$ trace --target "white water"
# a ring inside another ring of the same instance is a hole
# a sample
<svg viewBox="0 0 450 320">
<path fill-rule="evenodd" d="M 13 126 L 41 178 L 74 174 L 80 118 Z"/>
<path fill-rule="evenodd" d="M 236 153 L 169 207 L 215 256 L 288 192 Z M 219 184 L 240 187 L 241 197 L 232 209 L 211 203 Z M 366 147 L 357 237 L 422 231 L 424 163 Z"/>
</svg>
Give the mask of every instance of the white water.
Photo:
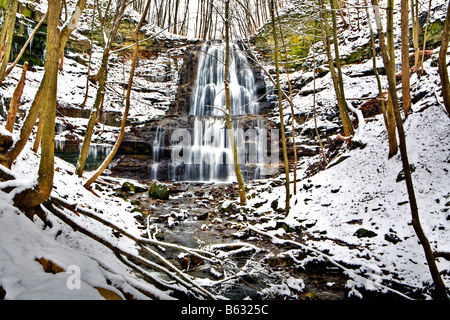
<svg viewBox="0 0 450 320">
<path fill-rule="evenodd" d="M 208 42 L 203 45 L 200 57 L 195 86 L 191 97 L 189 114 L 192 118 L 191 128 L 180 135 L 184 143 L 176 144 L 171 147 L 172 163 L 167 167 L 169 180 L 176 181 L 221 182 L 229 183 L 236 180 L 232 151 L 228 133 L 226 129 L 224 80 L 225 70 L 225 47 L 223 42 Z M 260 177 L 267 151 L 267 134 L 260 134 L 265 126 L 264 120 L 260 118 L 254 120 L 244 119 L 244 115 L 257 115 L 259 112 L 254 75 L 245 55 L 236 44 L 232 44 L 230 50 L 230 88 L 232 121 L 238 149 L 238 159 L 247 179 L 255 179 Z M 165 148 L 160 126 L 157 130 L 153 147 L 153 179 L 158 179 L 160 167 L 161 150 Z M 179 137 L 173 141 L 179 141 Z"/>
</svg>

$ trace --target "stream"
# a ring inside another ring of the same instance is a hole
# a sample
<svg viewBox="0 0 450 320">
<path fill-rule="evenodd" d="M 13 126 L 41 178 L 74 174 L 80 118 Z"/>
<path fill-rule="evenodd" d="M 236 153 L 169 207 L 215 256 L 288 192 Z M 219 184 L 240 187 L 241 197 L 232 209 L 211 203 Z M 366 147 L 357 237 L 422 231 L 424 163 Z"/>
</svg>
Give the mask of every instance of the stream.
<svg viewBox="0 0 450 320">
<path fill-rule="evenodd" d="M 259 223 L 265 218 L 236 208 L 217 210 L 220 204 L 237 197 L 237 186 L 228 184 L 175 183 L 171 186 L 171 197 L 167 200 L 152 199 L 147 192 L 134 194 L 130 199 L 144 215 L 147 234 L 155 232 L 156 238 L 165 242 L 177 244 L 191 248 L 206 248 L 210 246 L 240 242 L 248 243 L 259 248 L 261 250 L 236 251 L 237 253 L 227 258 L 221 269 L 205 261 L 179 256 L 179 251 L 166 250 L 163 255 L 178 267 L 196 278 L 207 279 L 215 284 L 210 289 L 215 293 L 232 300 L 254 299 L 282 299 L 341 300 L 346 298 L 345 285 L 347 278 L 340 270 L 323 261 L 313 262 L 305 267 L 296 266 L 288 256 L 284 256 L 283 253 L 294 248 L 282 248 L 256 235 L 246 234 L 240 230 L 247 223 Z M 255 188 L 263 182 L 248 182 L 248 188 Z M 306 258 L 307 254 L 303 252 L 299 254 Z"/>
</svg>

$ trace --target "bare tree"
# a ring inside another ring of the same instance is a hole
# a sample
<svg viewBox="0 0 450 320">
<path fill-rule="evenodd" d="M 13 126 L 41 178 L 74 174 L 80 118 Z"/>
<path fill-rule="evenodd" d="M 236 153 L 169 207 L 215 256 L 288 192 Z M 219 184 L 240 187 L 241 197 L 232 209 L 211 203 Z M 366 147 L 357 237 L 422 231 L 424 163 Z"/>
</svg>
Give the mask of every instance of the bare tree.
<svg viewBox="0 0 450 320">
<path fill-rule="evenodd" d="M 147 3 L 143 12 L 141 15 L 141 18 L 138 24 L 134 30 L 134 37 L 135 43 L 134 50 L 131 63 L 131 67 L 129 75 L 129 79 L 127 89 L 125 107 L 124 113 L 122 118 L 119 136 L 111 151 L 107 157 L 96 171 L 92 175 L 84 185 L 87 188 L 100 176 L 107 167 L 114 157 L 122 142 L 125 133 L 125 129 L 131 102 L 130 100 L 132 87 L 133 85 L 133 80 L 136 66 L 139 55 L 139 32 L 141 28 L 146 15 L 150 6 L 151 0 L 147 0 Z"/>
<path fill-rule="evenodd" d="M 19 4 L 18 0 L 11 0 L 10 3 L 9 9 L 6 15 L 5 19 L 3 23 L 3 27 L 0 36 L 0 58 L 1 62 L 0 67 L 0 78 L 2 81 L 5 77 L 4 75 L 9 61 L 13 38 L 14 32 L 14 27 L 16 19 L 16 15 L 18 8 L 18 4 Z"/>
<path fill-rule="evenodd" d="M 275 0 L 270 0 L 270 11 L 272 28 L 274 43 L 275 66 L 276 68 L 276 81 L 278 96 L 278 102 L 281 134 L 283 150 L 283 154 L 285 173 L 285 190 L 286 194 L 285 205 L 285 212 L 286 216 L 289 215 L 290 205 L 290 193 L 289 170 L 289 166 L 287 152 L 285 132 L 284 123 L 284 119 L 282 101 L 282 92 L 280 82 L 280 72 L 278 52 L 278 44 L 276 27 L 275 4 Z"/>
<path fill-rule="evenodd" d="M 227 129 L 229 135 L 229 139 L 232 147 L 234 167 L 238 185 L 240 200 L 240 205 L 245 205 L 246 201 L 245 184 L 242 175 L 238 158 L 238 154 L 237 147 L 231 120 L 231 100 L 229 84 L 230 48 L 230 29 L 229 0 L 225 0 L 225 46 L 226 44 L 225 53 L 225 71 L 224 78 L 225 94 L 226 110 L 225 114 Z"/>
<path fill-rule="evenodd" d="M 47 40 L 47 53 L 45 65 L 45 73 L 41 85 L 42 95 L 41 120 L 43 123 L 43 129 L 41 145 L 41 156 L 39 165 L 37 183 L 32 187 L 24 190 L 16 194 L 14 198 L 14 205 L 25 210 L 29 216 L 34 214 L 34 208 L 48 199 L 51 193 L 53 186 L 54 164 L 54 140 L 55 134 L 56 100 L 58 72 L 59 61 L 64 48 L 61 51 L 61 46 L 67 39 L 69 34 L 75 27 L 77 23 L 85 4 L 85 0 L 79 0 L 78 4 L 71 18 L 62 29 L 59 28 L 60 4 L 59 0 L 48 0 L 48 7 Z"/>
<path fill-rule="evenodd" d="M 449 2 L 447 12 L 447 16 L 444 24 L 444 28 L 442 34 L 441 46 L 439 54 L 438 63 L 438 68 L 441 80 L 442 90 L 442 94 L 445 108 L 449 117 L 450 117 L 450 83 L 448 73 L 447 63 L 446 58 L 448 49 L 450 28 L 450 0 Z"/>
<path fill-rule="evenodd" d="M 116 10 L 109 35 L 105 44 L 102 59 L 101 66 L 97 74 L 98 84 L 95 101 L 92 107 L 90 116 L 86 130 L 85 137 L 83 141 L 76 167 L 76 173 L 79 177 L 83 174 L 88 153 L 95 125 L 98 121 L 99 115 L 101 112 L 101 107 L 103 103 L 106 89 L 105 86 L 107 78 L 108 63 L 110 55 L 110 51 L 124 12 L 126 7 L 130 3 L 125 0 L 120 0 L 119 6 Z"/>
</svg>

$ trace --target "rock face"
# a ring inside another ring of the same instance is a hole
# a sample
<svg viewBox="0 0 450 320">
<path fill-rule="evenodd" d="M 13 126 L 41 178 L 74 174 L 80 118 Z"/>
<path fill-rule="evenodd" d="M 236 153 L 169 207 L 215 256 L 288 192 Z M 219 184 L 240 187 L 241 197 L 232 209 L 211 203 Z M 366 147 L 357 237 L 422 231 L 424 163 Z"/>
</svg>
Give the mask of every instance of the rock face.
<svg viewBox="0 0 450 320">
<path fill-rule="evenodd" d="M 176 97 L 165 116 L 132 126 L 123 139 L 119 152 L 122 156 L 111 165 L 110 170 L 113 175 L 135 179 L 157 179 L 163 181 L 183 180 L 185 167 L 181 166 L 175 168 L 171 165 L 174 148 L 179 147 L 180 140 L 174 138 L 173 134 L 175 130 L 184 129 L 186 133 L 185 140 L 188 132 L 193 138 L 195 116 L 189 116 L 191 95 L 194 89 L 202 44 L 187 45 L 183 55 L 183 64 L 179 71 Z M 267 132 L 269 141 L 271 139 L 271 129 L 276 129 L 275 124 L 265 119 L 264 115 L 270 111 L 271 106 L 265 98 L 266 92 L 266 84 L 262 73 L 254 62 L 249 60 L 255 79 L 261 115 L 248 115 L 232 116 L 238 126 L 244 130 L 255 127 L 255 121 L 262 121 Z M 251 166 L 245 166 L 241 168 L 244 179 L 251 179 L 253 175 Z M 222 118 L 225 123 L 225 118 L 220 116 L 219 122 Z M 194 144 L 191 140 L 189 145 Z"/>
</svg>

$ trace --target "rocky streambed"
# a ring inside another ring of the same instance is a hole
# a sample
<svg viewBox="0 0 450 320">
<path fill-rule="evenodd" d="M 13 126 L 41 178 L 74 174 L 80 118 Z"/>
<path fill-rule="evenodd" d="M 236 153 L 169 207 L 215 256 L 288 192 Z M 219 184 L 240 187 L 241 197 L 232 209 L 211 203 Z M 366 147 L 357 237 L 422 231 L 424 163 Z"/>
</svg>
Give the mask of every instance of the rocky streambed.
<svg viewBox="0 0 450 320">
<path fill-rule="evenodd" d="M 231 253 L 221 266 L 213 265 L 209 262 L 174 250 L 164 250 L 163 255 L 175 265 L 189 274 L 205 281 L 213 292 L 234 300 L 249 299 L 289 299 L 302 300 L 306 299 L 335 300 L 347 299 L 345 285 L 348 277 L 340 270 L 325 260 L 309 255 L 306 251 L 288 246 L 280 246 L 246 229 L 247 224 L 259 224 L 275 219 L 282 221 L 284 215 L 279 209 L 262 214 L 248 206 L 239 206 L 237 185 L 230 184 L 175 183 L 171 184 L 158 184 L 160 188 L 168 187 L 169 197 L 165 199 L 149 194 L 152 182 L 141 182 L 140 187 L 125 183 L 120 189 L 116 189 L 116 195 L 129 200 L 134 206 L 135 217 L 141 225 L 142 237 L 151 238 L 195 249 L 213 250 L 219 248 Z M 305 230 L 291 228 L 286 224 L 282 222 L 275 224 L 272 230 L 281 228 L 286 231 L 282 237 L 298 241 L 305 236 Z M 282 180 L 274 179 L 270 181 L 256 181 L 247 183 L 248 190 L 259 190 L 280 184 Z M 248 243 L 253 249 L 236 249 L 232 244 Z"/>
</svg>

